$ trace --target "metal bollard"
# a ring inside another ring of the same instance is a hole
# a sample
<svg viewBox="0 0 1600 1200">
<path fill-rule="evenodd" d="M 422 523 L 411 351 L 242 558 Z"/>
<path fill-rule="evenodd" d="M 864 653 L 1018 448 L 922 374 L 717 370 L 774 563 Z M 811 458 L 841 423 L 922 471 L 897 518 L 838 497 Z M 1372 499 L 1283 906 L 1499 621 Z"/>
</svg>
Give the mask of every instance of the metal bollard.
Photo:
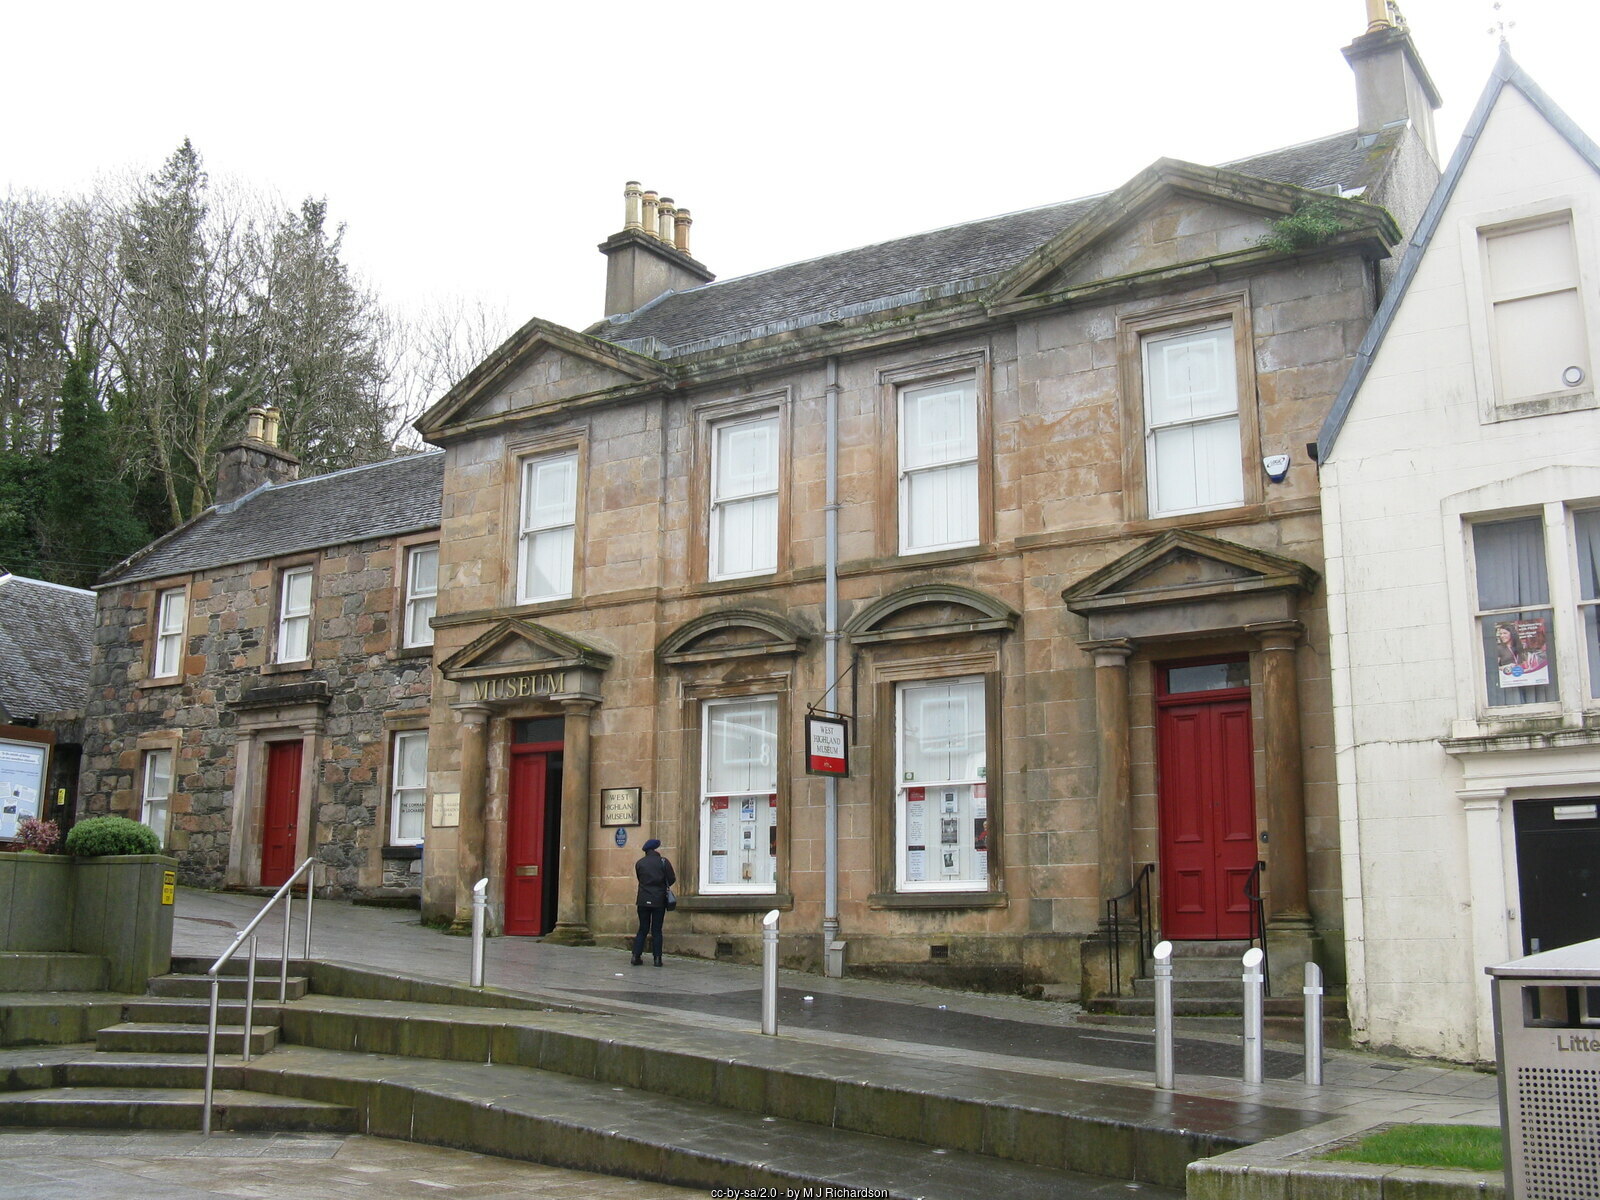
<svg viewBox="0 0 1600 1200">
<path fill-rule="evenodd" d="M 1304 973 L 1304 1023 L 1305 1027 L 1304 1062 L 1304 1081 L 1309 1086 L 1321 1086 L 1323 1082 L 1324 1043 L 1323 1036 L 1323 979 L 1321 967 L 1313 962 L 1306 962 Z"/>
<path fill-rule="evenodd" d="M 1155 1085 L 1160 1089 L 1173 1090 L 1175 1084 L 1173 1032 L 1173 986 L 1171 957 L 1173 948 L 1170 941 L 1162 941 L 1154 948 L 1155 1046 Z"/>
<path fill-rule="evenodd" d="M 779 927 L 780 912 L 774 908 L 763 919 L 762 1033 L 766 1035 L 777 1035 L 777 998 Z"/>
<path fill-rule="evenodd" d="M 1263 1076 L 1263 990 L 1264 978 L 1260 969 L 1265 954 L 1260 948 L 1253 947 L 1243 954 L 1244 1014 L 1244 1028 L 1243 1041 L 1244 1053 L 1243 1082 L 1250 1084 L 1261 1084 Z"/>
<path fill-rule="evenodd" d="M 484 984 L 484 970 L 486 915 L 486 891 L 489 880 L 485 877 L 473 886 L 472 915 L 472 945 L 470 986 L 482 988 Z"/>
</svg>

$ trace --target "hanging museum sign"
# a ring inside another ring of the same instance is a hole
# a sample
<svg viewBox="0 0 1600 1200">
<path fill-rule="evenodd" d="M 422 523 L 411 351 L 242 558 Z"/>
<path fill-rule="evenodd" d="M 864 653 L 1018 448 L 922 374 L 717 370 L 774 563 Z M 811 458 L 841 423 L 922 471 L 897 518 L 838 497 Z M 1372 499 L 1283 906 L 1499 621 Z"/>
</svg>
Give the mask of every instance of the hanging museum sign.
<svg viewBox="0 0 1600 1200">
<path fill-rule="evenodd" d="M 848 723 L 845 717 L 808 715 L 805 720 L 806 734 L 806 772 L 812 775 L 848 777 Z"/>
</svg>

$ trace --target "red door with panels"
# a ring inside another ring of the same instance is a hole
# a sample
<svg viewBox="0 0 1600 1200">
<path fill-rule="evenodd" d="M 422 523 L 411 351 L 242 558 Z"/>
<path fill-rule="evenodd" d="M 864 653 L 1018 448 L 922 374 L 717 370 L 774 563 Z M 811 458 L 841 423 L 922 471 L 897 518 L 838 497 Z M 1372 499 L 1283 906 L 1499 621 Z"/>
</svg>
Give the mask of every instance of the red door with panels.
<svg viewBox="0 0 1600 1200">
<path fill-rule="evenodd" d="M 561 742 L 514 746 L 512 751 L 507 828 L 504 928 L 506 935 L 541 936 L 555 926 L 557 863 L 559 852 L 559 803 L 562 768 Z"/>
<path fill-rule="evenodd" d="M 288 880 L 295 868 L 303 742 L 271 742 L 267 746 L 266 780 L 262 840 L 261 886 L 278 887 Z"/>
<path fill-rule="evenodd" d="M 1230 940 L 1250 937 L 1250 906 L 1245 890 L 1257 858 L 1253 779 L 1253 748 L 1247 662 L 1240 661 L 1159 667 L 1157 738 L 1162 936 L 1174 940 Z"/>
</svg>

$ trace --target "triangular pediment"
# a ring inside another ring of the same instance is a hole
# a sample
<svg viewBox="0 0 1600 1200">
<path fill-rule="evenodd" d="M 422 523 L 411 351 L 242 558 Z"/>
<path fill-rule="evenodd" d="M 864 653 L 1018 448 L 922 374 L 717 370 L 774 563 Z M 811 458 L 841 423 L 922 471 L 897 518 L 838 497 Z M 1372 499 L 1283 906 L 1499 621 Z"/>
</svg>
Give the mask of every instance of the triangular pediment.
<svg viewBox="0 0 1600 1200">
<path fill-rule="evenodd" d="M 662 662 L 677 665 L 761 656 L 800 654 L 811 636 L 786 618 L 757 610 L 729 609 L 705 614 L 684 624 L 663 639 L 656 653 Z"/>
<path fill-rule="evenodd" d="M 607 398 L 657 388 L 669 373 L 668 368 L 653 359 L 536 317 L 517 331 L 417 420 L 416 427 L 425 437 L 436 438 L 455 429 L 532 408 L 593 396 Z"/>
<path fill-rule="evenodd" d="M 1153 277 L 1172 278 L 1227 262 L 1270 257 L 1278 252 L 1259 245 L 1271 222 L 1293 214 L 1299 205 L 1312 200 L 1332 204 L 1350 228 L 1336 239 L 1341 243 L 1367 239 L 1379 232 L 1387 243 L 1400 237 L 1387 214 L 1373 206 L 1221 169 L 1163 158 L 1091 207 L 1081 218 L 1019 264 L 989 292 L 988 305 L 997 312 L 1024 306 L 1038 299 L 1124 285 Z"/>
<path fill-rule="evenodd" d="M 1318 574 L 1304 563 L 1205 535 L 1187 531 L 1171 531 L 1152 538 L 1062 592 L 1063 601 L 1071 611 L 1084 615 L 1110 610 L 1159 605 L 1179 605 L 1246 594 L 1280 591 L 1309 591 Z"/>
<path fill-rule="evenodd" d="M 442 661 L 438 669 L 447 679 L 459 680 L 536 671 L 556 671 L 580 668 L 605 670 L 612 664 L 611 654 L 580 640 L 529 621 L 508 618 L 497 623 L 478 638 Z"/>
</svg>

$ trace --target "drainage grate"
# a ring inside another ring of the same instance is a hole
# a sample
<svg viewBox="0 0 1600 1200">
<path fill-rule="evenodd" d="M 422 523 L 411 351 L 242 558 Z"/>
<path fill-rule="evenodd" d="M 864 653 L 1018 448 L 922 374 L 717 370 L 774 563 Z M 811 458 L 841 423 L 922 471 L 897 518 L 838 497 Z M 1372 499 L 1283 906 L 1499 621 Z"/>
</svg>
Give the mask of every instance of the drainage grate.
<svg viewBox="0 0 1600 1200">
<path fill-rule="evenodd" d="M 929 953 L 931 959 L 948 959 L 949 955 L 949 946 L 946 944 L 930 945 Z"/>
</svg>

